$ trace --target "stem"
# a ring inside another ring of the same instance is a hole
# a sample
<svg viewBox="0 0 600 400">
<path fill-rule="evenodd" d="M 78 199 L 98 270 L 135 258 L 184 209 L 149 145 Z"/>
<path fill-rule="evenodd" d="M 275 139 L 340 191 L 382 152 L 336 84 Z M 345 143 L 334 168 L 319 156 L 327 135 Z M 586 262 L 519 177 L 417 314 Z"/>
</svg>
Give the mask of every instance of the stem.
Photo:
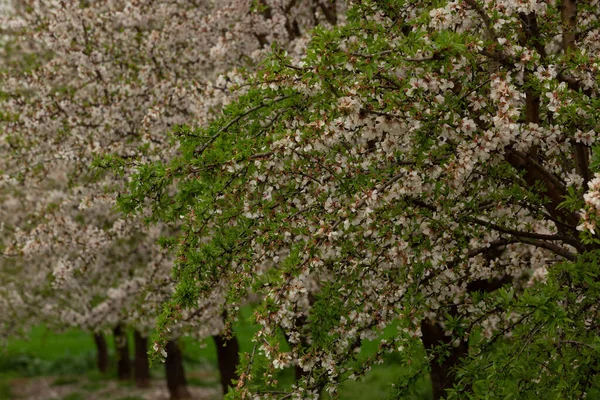
<svg viewBox="0 0 600 400">
<path fill-rule="evenodd" d="M 167 386 L 172 400 L 190 399 L 191 396 L 187 388 L 187 383 L 184 370 L 182 354 L 176 340 L 171 340 L 166 343 L 165 349 L 167 353 L 165 364 L 166 377 L 167 381 Z"/>
<path fill-rule="evenodd" d="M 233 385 L 233 381 L 238 379 L 237 368 L 239 364 L 239 344 L 235 336 L 228 337 L 222 334 L 213 336 L 216 345 L 219 369 L 221 378 L 221 383 L 223 394 L 228 394 L 229 388 Z"/>
<path fill-rule="evenodd" d="M 97 366 L 100 373 L 105 374 L 108 370 L 108 353 L 107 344 L 103 334 L 99 333 L 94 333 L 94 340 L 97 351 Z"/>
<path fill-rule="evenodd" d="M 148 339 L 141 334 L 137 329 L 134 332 L 135 355 L 134 368 L 134 373 L 136 386 L 140 388 L 145 388 L 150 386 L 150 380 L 151 378 L 149 369 L 148 350 Z"/>
<path fill-rule="evenodd" d="M 113 330 L 114 339 L 117 357 L 117 374 L 119 380 L 127 380 L 131 378 L 131 365 L 129 357 L 129 352 L 128 339 L 126 333 L 123 329 L 122 325 L 118 324 Z"/>
</svg>

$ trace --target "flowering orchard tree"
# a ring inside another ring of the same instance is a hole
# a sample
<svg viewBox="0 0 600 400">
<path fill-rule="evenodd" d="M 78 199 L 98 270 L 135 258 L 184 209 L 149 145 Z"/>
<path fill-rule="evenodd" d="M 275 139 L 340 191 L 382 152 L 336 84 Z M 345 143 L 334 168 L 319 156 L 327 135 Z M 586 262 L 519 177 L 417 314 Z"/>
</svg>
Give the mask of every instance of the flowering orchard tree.
<svg viewBox="0 0 600 400">
<path fill-rule="evenodd" d="M 5 143 L 16 147 L 14 141 L 21 140 L 17 149 L 28 152 L 29 158 L 25 160 L 14 157 L 4 162 L 15 167 L 6 171 L 15 173 L 14 169 L 43 172 L 53 169 L 53 162 L 71 161 L 70 174 L 79 177 L 83 168 L 98 154 L 115 152 L 128 157 L 138 156 L 136 145 L 143 141 L 149 148 L 144 153 L 147 157 L 164 158 L 164 132 L 176 124 L 207 121 L 210 110 L 230 100 L 229 83 L 235 83 L 237 69 L 253 66 L 270 44 L 303 45 L 299 35 L 309 26 L 320 21 L 317 14 L 311 20 L 311 13 L 322 9 L 328 11 L 330 20 L 335 18 L 335 7 L 322 5 L 316 0 L 299 6 L 295 1 L 227 1 L 216 3 L 209 1 L 136 1 L 63 2 L 31 0 L 16 3 L 19 12 L 4 24 L 12 27 L 19 44 L 34 48 L 35 56 L 28 68 L 15 69 L 3 77 L 3 92 L 11 96 L 3 104 L 7 119 L 4 131 Z M 232 75 L 218 76 L 228 72 Z"/>
<path fill-rule="evenodd" d="M 148 231 L 141 218 L 123 218 L 112 209 L 118 191 L 124 187 L 136 162 L 170 159 L 173 153 L 165 133 L 178 123 L 206 124 L 212 113 L 244 91 L 233 93 L 230 87 L 240 84 L 245 70 L 252 70 L 271 46 L 279 46 L 299 55 L 306 44 L 304 33 L 317 24 L 336 24 L 339 10 L 335 2 L 320 0 L 171 1 L 141 0 L 63 1 L 29 0 L 13 2 L 12 13 L 2 16 L 1 29 L 4 50 L 0 73 L 0 148 L 2 152 L 0 186 L 11 207 L 10 226 L 13 245 L 7 252 L 24 260 L 10 275 L 15 284 L 5 287 L 2 306 L 22 302 L 24 308 L 58 328 L 77 326 L 96 331 L 126 324 L 149 331 L 164 299 L 171 295 L 171 262 L 155 244 L 157 236 L 169 234 L 161 226 Z M 192 333 L 201 337 L 218 334 L 223 328 L 224 297 L 218 284 L 212 294 L 195 305 L 199 309 L 185 314 L 167 340 L 177 333 Z M 93 158 L 115 153 L 124 159 L 118 175 L 90 173 Z M 21 295 L 30 297 L 25 304 Z"/>
<path fill-rule="evenodd" d="M 193 121 L 203 123 L 210 119 L 210 111 L 231 100 L 230 88 L 241 75 L 240 69 L 251 67 L 271 44 L 303 48 L 302 32 L 320 21 L 336 23 L 336 3 L 281 1 L 194 2 L 190 1 L 165 2 L 147 1 L 53 2 L 33 0 L 15 3 L 16 13 L 4 18 L 4 26 L 10 27 L 11 38 L 10 45 L 20 51 L 25 59 L 10 65 L 2 74 L 2 173 L 2 185 L 8 190 L 16 187 L 32 201 L 39 199 L 33 210 L 36 219 L 26 231 L 19 233 L 20 251 L 31 254 L 52 241 L 56 244 L 45 256 L 52 254 L 63 261 L 54 263 L 55 275 L 68 276 L 67 271 L 81 271 L 90 257 L 107 257 L 107 248 L 144 230 L 139 222 L 114 216 L 110 205 L 119 189 L 127 181 L 128 167 L 140 160 L 169 159 L 171 151 L 164 133 L 176 124 Z M 99 155 L 115 153 L 133 162 L 123 166 L 120 176 L 93 176 L 89 174 L 91 161 Z M 24 208 L 23 219 L 30 216 L 32 204 L 28 203 Z M 72 244 L 87 247 L 83 249 L 69 249 Z M 40 263 L 46 268 L 50 265 L 46 259 Z"/>
<path fill-rule="evenodd" d="M 387 352 L 396 352 L 406 361 L 409 372 L 397 378 L 396 397 L 403 398 L 424 370 L 431 373 L 434 397 L 580 398 L 598 392 L 599 314 L 598 223 L 600 219 L 600 177 L 598 163 L 600 18 L 598 1 L 475 0 L 437 1 L 361 1 L 351 2 L 346 23 L 331 29 L 317 28 L 301 61 L 276 49 L 244 87 L 245 93 L 225 108 L 223 116 L 199 129 L 177 129 L 180 155 L 167 164 L 143 165 L 121 204 L 125 210 L 147 210 L 149 198 L 155 220 L 183 221 L 175 270 L 178 286 L 170 306 L 163 314 L 162 329 L 178 317 L 181 308 L 192 308 L 218 284 L 228 285 L 227 302 L 236 306 L 250 289 L 264 298 L 257 314 L 256 351 L 244 358 L 235 398 L 316 398 L 323 389 L 334 394 L 342 381 L 360 377 Z M 260 380 L 272 385 L 275 370 L 294 362 L 305 371 L 302 380 L 286 391 L 255 390 Z M 397 326 L 396 335 L 380 340 L 379 352 L 359 365 L 354 362 L 364 339 L 381 338 L 382 327 Z M 278 331 L 282 328 L 292 348 L 288 353 L 279 346 Z"/>
</svg>

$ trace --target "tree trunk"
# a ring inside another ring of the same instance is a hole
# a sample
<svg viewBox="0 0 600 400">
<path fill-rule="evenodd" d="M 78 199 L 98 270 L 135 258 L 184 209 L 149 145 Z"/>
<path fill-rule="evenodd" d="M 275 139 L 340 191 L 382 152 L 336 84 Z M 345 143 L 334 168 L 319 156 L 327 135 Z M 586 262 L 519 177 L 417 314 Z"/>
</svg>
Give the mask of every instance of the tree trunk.
<svg viewBox="0 0 600 400">
<path fill-rule="evenodd" d="M 443 356 L 438 353 L 434 353 L 434 356 L 430 363 L 430 373 L 434 400 L 442 399 L 446 390 L 453 387 L 456 378 L 454 369 L 460 362 L 460 358 L 468 353 L 468 344 L 461 340 L 457 347 L 453 347 L 451 344 L 455 338 L 444 334 L 443 328 L 435 321 L 424 320 L 421 324 L 422 339 L 425 349 L 434 351 L 437 346 L 449 346 L 449 356 Z"/>
<path fill-rule="evenodd" d="M 134 373 L 136 385 L 139 388 L 145 388 L 150 386 L 150 376 L 148 354 L 147 346 L 148 342 L 147 338 L 143 336 L 139 331 L 135 330 L 134 333 L 135 350 Z"/>
<path fill-rule="evenodd" d="M 108 371 L 108 353 L 107 344 L 103 334 L 99 333 L 94 333 L 94 341 L 96 346 L 97 352 L 97 365 L 99 372 L 103 374 Z"/>
<path fill-rule="evenodd" d="M 190 399 L 191 396 L 187 388 L 187 383 L 185 375 L 181 350 L 175 340 L 167 342 L 165 349 L 167 354 L 165 364 L 167 384 L 171 400 Z"/>
<path fill-rule="evenodd" d="M 129 357 L 129 350 L 127 334 L 119 323 L 113 330 L 116 351 L 117 361 L 117 374 L 119 380 L 126 380 L 131 378 L 131 365 Z"/>
<path fill-rule="evenodd" d="M 239 363 L 239 345 L 236 337 L 227 338 L 223 335 L 216 335 L 213 336 L 217 349 L 218 362 L 221 380 L 221 383 L 223 394 L 226 394 L 231 386 L 233 385 L 233 381 L 239 379 L 236 371 Z"/>
</svg>

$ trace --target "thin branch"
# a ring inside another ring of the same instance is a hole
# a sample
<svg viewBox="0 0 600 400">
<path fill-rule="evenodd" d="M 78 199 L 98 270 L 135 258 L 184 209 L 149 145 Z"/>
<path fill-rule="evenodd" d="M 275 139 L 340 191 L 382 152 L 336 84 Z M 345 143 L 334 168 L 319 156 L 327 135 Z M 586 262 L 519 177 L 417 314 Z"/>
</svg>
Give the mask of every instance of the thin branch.
<svg viewBox="0 0 600 400">
<path fill-rule="evenodd" d="M 474 0 L 465 0 L 465 4 L 466 3 L 478 14 L 485 24 L 486 28 L 492 39 L 497 39 L 497 34 L 493 26 L 493 24 L 490 18 L 486 13 L 484 9 Z"/>
<path fill-rule="evenodd" d="M 253 160 L 265 158 L 272 156 L 274 153 L 273 151 L 269 151 L 269 152 L 258 153 L 250 156 L 248 158 L 249 160 Z"/>
<path fill-rule="evenodd" d="M 379 52 L 371 54 L 367 53 L 350 52 L 349 54 L 356 57 L 367 58 L 373 58 L 378 56 L 390 54 L 394 51 L 390 49 L 391 50 L 386 50 Z"/>
<path fill-rule="evenodd" d="M 224 126 L 216 133 L 199 149 L 194 152 L 194 156 L 198 157 L 203 154 L 203 153 L 220 135 L 228 130 L 232 126 L 247 116 L 258 110 L 283 100 L 288 98 L 291 96 L 281 96 L 268 103 L 262 103 L 254 107 L 239 115 Z"/>
<path fill-rule="evenodd" d="M 577 254 L 568 251 L 556 244 L 539 240 L 530 239 L 522 238 L 521 242 L 537 247 L 546 249 L 570 261 L 577 261 Z"/>
<path fill-rule="evenodd" d="M 469 220 L 477 224 L 490 228 L 499 232 L 509 234 L 518 237 L 523 238 L 527 238 L 543 240 L 558 241 L 562 241 L 570 244 L 576 241 L 565 236 L 557 234 L 544 234 L 532 232 L 527 232 L 515 230 L 497 225 L 491 222 L 485 221 L 474 217 L 469 218 Z"/>
<path fill-rule="evenodd" d="M 415 57 L 404 57 L 403 60 L 409 62 L 422 62 L 434 60 L 438 60 L 442 58 L 439 52 L 435 52 L 429 56 Z M 372 58 L 385 55 L 390 54 L 398 50 L 390 49 L 379 52 L 370 54 L 368 53 L 351 52 L 348 54 L 355 57 L 366 58 Z"/>
</svg>

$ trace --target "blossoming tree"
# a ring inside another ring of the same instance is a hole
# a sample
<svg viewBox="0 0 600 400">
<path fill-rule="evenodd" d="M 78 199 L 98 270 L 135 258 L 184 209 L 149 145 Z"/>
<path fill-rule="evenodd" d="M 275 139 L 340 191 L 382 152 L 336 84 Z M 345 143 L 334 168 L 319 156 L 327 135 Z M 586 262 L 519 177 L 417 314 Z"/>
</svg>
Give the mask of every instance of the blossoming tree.
<svg viewBox="0 0 600 400">
<path fill-rule="evenodd" d="M 179 129 L 176 133 L 180 155 L 169 163 L 142 166 L 120 206 L 129 211 L 151 210 L 156 220 L 183 222 L 176 265 L 178 288 L 162 319 L 162 329 L 178 318 L 181 307 L 193 309 L 215 284 L 227 283 L 229 304 L 238 305 L 250 289 L 264 299 L 255 316 L 262 329 L 256 334 L 256 351 L 246 356 L 235 396 L 262 398 L 315 398 L 324 389 L 334 394 L 342 381 L 360 377 L 387 352 L 398 352 L 412 372 L 399 378 L 395 388 L 400 399 L 425 369 L 431 373 L 434 397 L 511 396 L 522 398 L 580 398 L 598 389 L 598 303 L 600 271 L 597 264 L 600 178 L 597 152 L 600 21 L 598 1 L 475 0 L 426 2 L 365 0 L 352 2 L 345 23 L 335 28 L 313 30 L 310 45 L 301 61 L 276 48 L 256 74 L 243 86 L 244 94 L 225 109 L 222 117 L 198 129 Z M 272 384 L 274 370 L 296 362 L 305 372 L 301 381 L 286 391 L 255 390 L 267 362 L 266 384 Z M 397 326 L 394 338 L 380 339 L 379 351 L 360 365 L 354 361 L 364 339 L 378 338 L 386 326 Z M 282 351 L 276 336 L 282 328 L 291 345 L 291 352 Z M 425 357 L 419 356 L 421 345 L 427 350 Z"/>
<path fill-rule="evenodd" d="M 15 287 L 6 287 L 5 304 L 15 304 L 19 293 L 26 293 L 37 306 L 26 307 L 35 315 L 30 321 L 55 323 L 55 327 L 76 326 L 96 331 L 125 324 L 149 331 L 163 300 L 171 294 L 171 265 L 154 243 L 158 236 L 168 234 L 160 227 L 149 232 L 142 219 L 124 218 L 115 214 L 112 206 L 136 162 L 170 159 L 173 153 L 165 134 L 178 123 L 208 123 L 212 112 L 233 99 L 232 88 L 246 69 L 252 69 L 273 43 L 293 51 L 304 46 L 303 33 L 317 23 L 337 23 L 336 3 L 315 0 L 301 3 L 293 0 L 257 1 L 49 1 L 31 0 L 14 2 L 14 12 L 2 19 L 2 32 L 15 56 L 0 73 L 2 120 L 0 132 L 2 188 L 11 202 L 11 227 L 15 227 L 13 253 L 25 258 L 19 271 L 10 272 Z M 223 297 L 215 293 L 195 305 L 205 312 L 190 312 L 173 332 L 214 335 L 218 343 L 234 343 L 219 335 L 222 328 Z M 116 153 L 125 160 L 118 174 L 91 174 L 90 164 L 95 157 Z M 231 381 L 235 367 L 227 366 Z"/>
</svg>

